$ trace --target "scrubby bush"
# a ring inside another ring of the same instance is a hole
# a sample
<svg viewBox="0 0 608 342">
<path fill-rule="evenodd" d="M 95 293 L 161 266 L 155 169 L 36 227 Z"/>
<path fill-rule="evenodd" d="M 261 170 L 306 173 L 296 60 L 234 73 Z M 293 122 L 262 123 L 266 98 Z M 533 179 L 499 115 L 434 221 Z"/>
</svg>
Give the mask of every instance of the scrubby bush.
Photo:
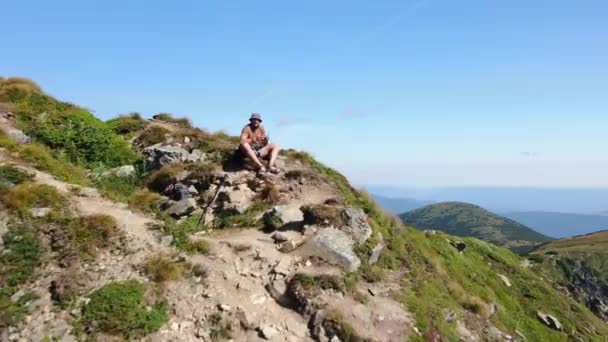
<svg viewBox="0 0 608 342">
<path fill-rule="evenodd" d="M 9 189 L 0 199 L 9 209 L 20 211 L 24 213 L 30 208 L 42 207 L 57 208 L 64 208 L 67 203 L 67 199 L 52 186 L 42 184 L 24 183 Z"/>
<path fill-rule="evenodd" d="M 174 261 L 164 254 L 158 254 L 146 260 L 143 266 L 143 271 L 146 275 L 149 278 L 153 281 L 161 283 L 164 282 L 178 280 L 186 276 L 191 273 L 192 267 L 190 263 L 183 261 Z"/>
<path fill-rule="evenodd" d="M 31 80 L 26 78 L 14 77 L 10 77 L 5 79 L 0 77 L 0 102 L 11 102 L 11 99 L 19 95 L 17 94 L 40 93 L 41 95 L 42 91 L 41 89 L 37 84 Z"/>
<path fill-rule="evenodd" d="M 97 215 L 82 216 L 72 220 L 68 227 L 68 232 L 70 244 L 68 252 L 75 253 L 79 256 L 88 259 L 94 258 L 99 249 L 109 248 L 119 235 L 117 224 L 113 217 L 107 215 L 95 214 Z"/>
<path fill-rule="evenodd" d="M 6 183 L 14 185 L 20 184 L 26 181 L 33 179 L 33 175 L 25 172 L 11 165 L 0 165 L 0 183 Z"/>
<path fill-rule="evenodd" d="M 160 113 L 153 116 L 153 119 L 170 123 L 174 124 L 181 127 L 189 128 L 193 127 L 191 121 L 187 118 L 174 118 L 172 114 L 168 113 Z"/>
<path fill-rule="evenodd" d="M 20 157 L 24 160 L 32 163 L 41 170 L 49 172 L 60 180 L 75 184 L 84 185 L 89 183 L 88 177 L 85 170 L 63 159 L 53 156 L 52 152 L 47 147 L 37 143 L 33 143 L 31 144 L 22 145 L 17 148 Z"/>
<path fill-rule="evenodd" d="M 88 167 L 101 163 L 110 167 L 122 165 L 130 162 L 135 159 L 135 154 L 127 142 L 117 135 L 100 120 L 96 118 L 88 111 L 68 103 L 61 102 L 41 93 L 9 90 L 7 94 L 8 100 L 14 104 L 14 112 L 18 120 L 18 124 L 27 134 L 56 151 L 65 154 L 70 161 Z"/>
<path fill-rule="evenodd" d="M 143 129 L 147 122 L 140 114 L 135 112 L 125 115 L 121 115 L 116 118 L 106 121 L 107 126 L 111 129 L 117 134 L 123 135 L 131 133 L 136 132 Z"/>
<path fill-rule="evenodd" d="M 157 302 L 151 308 L 147 308 L 145 294 L 145 287 L 140 283 L 134 280 L 120 282 L 115 282 L 107 284 L 90 294 L 90 302 L 82 308 L 81 323 L 85 329 L 93 334 L 101 332 L 120 335 L 128 339 L 136 339 L 159 330 L 168 320 L 167 305 L 161 302 Z"/>
<path fill-rule="evenodd" d="M 140 190 L 133 192 L 129 198 L 128 201 L 130 208 L 138 210 L 145 213 L 157 213 L 159 210 L 159 201 L 161 200 L 161 196 L 156 193 L 152 192 L 147 189 L 140 189 Z"/>
<path fill-rule="evenodd" d="M 165 141 L 167 135 L 171 135 L 171 131 L 165 128 L 160 126 L 152 125 L 144 130 L 141 134 L 137 137 L 136 144 L 141 147 L 146 147 L 160 143 Z"/>
<path fill-rule="evenodd" d="M 186 165 L 182 164 L 169 164 L 164 166 L 160 169 L 152 173 L 149 177 L 146 184 L 148 188 L 154 191 L 158 192 L 162 192 L 170 185 L 176 183 L 176 177 L 182 172 L 186 170 Z"/>
<path fill-rule="evenodd" d="M 34 273 L 36 268 L 40 265 L 43 251 L 42 246 L 34 234 L 21 229 L 19 230 L 11 230 L 3 236 L 4 245 L 6 249 L 3 253 L 0 253 L 0 288 L 7 286 L 13 287 L 23 283 L 30 279 Z"/>
</svg>

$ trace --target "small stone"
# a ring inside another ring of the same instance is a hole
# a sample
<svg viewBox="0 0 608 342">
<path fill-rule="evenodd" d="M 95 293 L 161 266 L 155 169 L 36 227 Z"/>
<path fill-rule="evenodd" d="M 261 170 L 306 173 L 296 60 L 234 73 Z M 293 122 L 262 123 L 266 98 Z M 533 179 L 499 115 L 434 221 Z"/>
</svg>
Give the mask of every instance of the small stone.
<svg viewBox="0 0 608 342">
<path fill-rule="evenodd" d="M 31 208 L 30 211 L 31 215 L 35 218 L 38 218 L 45 217 L 50 213 L 51 209 L 49 208 Z"/>
<path fill-rule="evenodd" d="M 276 242 L 284 242 L 289 240 L 288 236 L 284 233 L 280 232 L 276 232 L 270 237 Z"/>
<path fill-rule="evenodd" d="M 459 252 L 463 252 L 467 247 L 466 243 L 462 241 L 453 241 L 455 242 L 451 242 L 451 243 L 458 251 Z"/>
<path fill-rule="evenodd" d="M 286 276 L 290 274 L 290 269 L 292 261 L 289 257 L 286 257 L 286 258 L 279 259 L 281 260 L 273 267 L 273 272 L 277 274 L 281 274 Z"/>
<path fill-rule="evenodd" d="M 330 342 L 342 342 L 339 337 L 334 335 L 331 339 Z"/>
<path fill-rule="evenodd" d="M 507 287 L 511 287 L 512 285 L 509 279 L 505 276 L 501 274 L 498 274 L 498 275 L 503 282 Z"/>
<path fill-rule="evenodd" d="M 271 338 L 277 334 L 277 330 L 274 328 L 270 326 L 262 326 L 258 328 L 258 329 L 264 339 L 270 340 Z"/>
<path fill-rule="evenodd" d="M 171 330 L 174 331 L 178 331 L 179 329 L 179 324 L 177 322 L 173 322 L 172 324 L 171 322 Z"/>
<path fill-rule="evenodd" d="M 300 246 L 303 242 L 304 241 L 299 241 L 289 240 L 291 241 L 284 242 L 278 249 L 280 252 L 285 253 L 289 253 L 291 252 Z"/>
<path fill-rule="evenodd" d="M 197 277 L 206 278 L 208 275 L 208 269 L 205 265 L 198 263 L 199 264 L 195 264 L 192 269 L 192 273 Z"/>
<path fill-rule="evenodd" d="M 545 324 L 551 328 L 555 330 L 560 331 L 562 330 L 562 326 L 558 319 L 553 316 L 545 314 L 539 311 L 537 314 L 538 318 Z"/>
<path fill-rule="evenodd" d="M 447 312 L 444 318 L 447 323 L 451 323 L 455 321 L 456 319 L 456 313 L 454 311 L 450 311 L 448 312 Z"/>
<path fill-rule="evenodd" d="M 252 296 L 252 302 L 254 305 L 258 305 L 262 304 L 266 301 L 266 297 L 267 296 L 263 295 Z"/>
<path fill-rule="evenodd" d="M 10 297 L 10 299 L 13 302 L 16 302 L 26 293 L 22 290 L 20 290 L 16 292 Z"/>
<path fill-rule="evenodd" d="M 189 189 L 188 187 L 188 192 L 193 195 L 195 195 L 199 193 L 197 189 L 192 185 L 190 185 Z"/>
<path fill-rule="evenodd" d="M 312 264 L 313 263 L 309 260 L 306 260 L 305 265 L 306 267 L 310 267 Z"/>
<path fill-rule="evenodd" d="M 228 312 L 231 311 L 232 308 L 228 305 L 224 304 L 219 304 L 218 307 L 219 310 L 224 312 Z"/>
<path fill-rule="evenodd" d="M 162 246 L 167 247 L 169 247 L 171 244 L 173 240 L 173 236 L 171 235 L 166 235 L 162 237 L 160 242 Z"/>
</svg>

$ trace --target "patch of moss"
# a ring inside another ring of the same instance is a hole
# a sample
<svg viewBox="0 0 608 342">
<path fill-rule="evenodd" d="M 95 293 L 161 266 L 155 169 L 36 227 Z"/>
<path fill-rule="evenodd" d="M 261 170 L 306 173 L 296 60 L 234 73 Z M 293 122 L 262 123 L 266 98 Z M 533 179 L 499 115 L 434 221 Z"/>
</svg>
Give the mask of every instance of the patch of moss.
<svg viewBox="0 0 608 342">
<path fill-rule="evenodd" d="M 82 307 L 82 316 L 80 322 L 86 332 L 92 335 L 101 332 L 123 336 L 128 339 L 140 338 L 151 333 L 158 331 L 168 320 L 168 309 L 166 303 L 160 302 L 148 307 L 146 303 L 145 288 L 142 284 L 134 280 L 120 282 L 115 282 L 107 284 L 93 292 L 90 296 L 90 302 Z"/>
</svg>

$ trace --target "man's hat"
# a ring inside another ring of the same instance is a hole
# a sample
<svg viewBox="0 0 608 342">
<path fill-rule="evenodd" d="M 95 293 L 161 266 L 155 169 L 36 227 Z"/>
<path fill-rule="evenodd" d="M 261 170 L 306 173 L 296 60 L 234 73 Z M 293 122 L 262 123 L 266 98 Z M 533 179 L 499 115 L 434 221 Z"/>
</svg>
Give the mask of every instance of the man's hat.
<svg viewBox="0 0 608 342">
<path fill-rule="evenodd" d="M 251 121 L 254 120 L 259 120 L 261 123 L 262 121 L 261 115 L 257 113 L 253 113 L 250 118 L 249 120 Z"/>
</svg>

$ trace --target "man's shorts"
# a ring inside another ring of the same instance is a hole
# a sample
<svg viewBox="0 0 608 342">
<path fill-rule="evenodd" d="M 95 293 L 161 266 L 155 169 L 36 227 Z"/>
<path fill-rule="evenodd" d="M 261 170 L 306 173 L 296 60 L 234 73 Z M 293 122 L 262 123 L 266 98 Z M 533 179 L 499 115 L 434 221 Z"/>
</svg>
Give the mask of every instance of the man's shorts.
<svg viewBox="0 0 608 342">
<path fill-rule="evenodd" d="M 253 145 L 251 146 L 257 157 L 260 157 L 260 151 L 263 147 L 260 145 Z"/>
</svg>

